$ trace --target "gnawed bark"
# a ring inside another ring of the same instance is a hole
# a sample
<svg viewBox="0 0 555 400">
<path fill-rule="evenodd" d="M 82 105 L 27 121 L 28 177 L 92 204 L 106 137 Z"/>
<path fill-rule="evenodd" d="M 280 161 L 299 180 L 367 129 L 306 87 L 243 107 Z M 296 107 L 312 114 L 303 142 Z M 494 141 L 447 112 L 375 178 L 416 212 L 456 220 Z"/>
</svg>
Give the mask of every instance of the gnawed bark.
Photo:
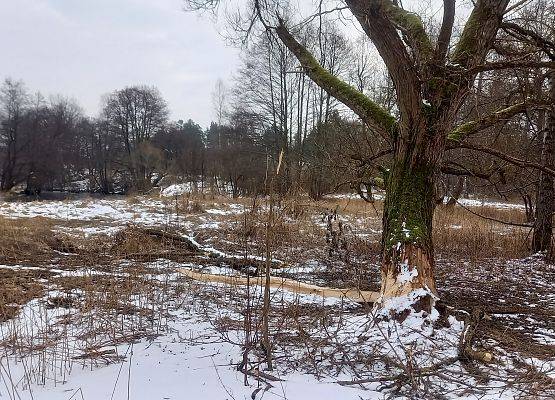
<svg viewBox="0 0 555 400">
<path fill-rule="evenodd" d="M 382 302 L 385 306 L 388 299 L 406 296 L 412 293 L 413 309 L 430 313 L 437 297 L 434 273 L 435 265 L 432 238 L 432 222 L 435 203 L 435 164 L 415 164 L 411 160 L 422 159 L 424 155 L 416 156 L 408 147 L 405 155 L 398 155 L 401 159 L 396 162 L 388 179 L 384 209 L 383 224 L 384 230 L 382 240 L 383 251 L 381 272 L 382 280 L 380 293 Z M 402 313 L 406 310 L 395 310 Z"/>
</svg>

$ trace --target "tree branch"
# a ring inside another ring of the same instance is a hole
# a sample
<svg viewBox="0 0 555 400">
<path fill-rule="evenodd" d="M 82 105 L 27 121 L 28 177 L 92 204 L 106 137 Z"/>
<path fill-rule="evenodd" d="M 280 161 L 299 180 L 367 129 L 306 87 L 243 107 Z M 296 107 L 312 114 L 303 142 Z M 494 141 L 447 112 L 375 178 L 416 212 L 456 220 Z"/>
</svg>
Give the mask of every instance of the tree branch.
<svg viewBox="0 0 555 400">
<path fill-rule="evenodd" d="M 396 119 L 385 110 L 353 87 L 343 81 L 322 67 L 308 50 L 294 38 L 285 26 L 281 19 L 279 24 L 275 29 L 277 35 L 287 48 L 296 56 L 305 72 L 315 83 L 329 94 L 347 106 L 354 112 L 374 131 L 388 140 L 397 134 L 398 128 Z"/>
<path fill-rule="evenodd" d="M 447 165 L 443 165 L 442 167 L 441 165 L 441 172 L 448 175 L 459 176 L 470 176 L 486 180 L 490 180 L 493 175 L 493 173 L 487 174 L 476 171 L 470 170 L 464 170 L 451 167 Z"/>
<path fill-rule="evenodd" d="M 434 56 L 435 60 L 439 61 L 443 61 L 447 55 L 453 27 L 454 23 L 455 15 L 455 0 L 443 0 L 444 6 L 443 19 L 441 29 L 438 38 Z"/>
<path fill-rule="evenodd" d="M 406 118 L 410 119 L 418 117 L 413 115 L 415 111 L 419 112 L 421 108 L 420 83 L 415 65 L 409 54 L 405 45 L 398 33 L 396 25 L 391 21 L 392 17 L 386 12 L 392 4 L 390 0 L 345 0 L 351 11 L 356 18 L 367 35 L 376 47 L 387 68 L 395 87 L 402 121 Z"/>
<path fill-rule="evenodd" d="M 453 130 L 448 135 L 448 139 L 454 141 L 460 141 L 464 138 L 490 127 L 501 121 L 506 121 L 512 117 L 520 113 L 523 113 L 532 108 L 549 107 L 549 105 L 545 103 L 536 101 L 529 101 L 516 104 L 497 111 L 480 119 L 462 124 Z"/>
<path fill-rule="evenodd" d="M 381 1 L 384 14 L 407 36 L 409 46 L 421 61 L 425 62 L 431 58 L 433 51 L 433 47 L 429 37 L 425 30 L 424 26 L 420 17 L 416 14 L 408 11 L 396 5 L 392 2 L 388 0 L 383 0 Z"/>
<path fill-rule="evenodd" d="M 465 210 L 469 212 L 474 215 L 486 220 L 488 220 L 506 225 L 522 227 L 527 228 L 532 228 L 533 226 L 532 224 L 520 223 L 502 220 L 487 216 L 484 215 L 471 210 L 469 207 L 467 207 L 458 200 L 457 199 L 457 204 Z"/>
<path fill-rule="evenodd" d="M 393 149 L 389 148 L 382 150 L 375 154 L 369 157 L 365 158 L 359 155 L 351 155 L 351 159 L 358 161 L 363 165 L 368 165 L 373 166 L 375 165 L 374 161 L 377 159 L 393 153 Z"/>
<path fill-rule="evenodd" d="M 529 29 L 523 27 L 515 23 L 505 22 L 501 24 L 501 28 L 506 31 L 515 32 L 520 35 L 530 38 L 531 42 L 543 50 L 544 50 L 551 60 L 555 60 L 555 43 L 545 38 L 539 34 Z"/>
<path fill-rule="evenodd" d="M 546 68 L 551 69 L 555 68 L 555 61 L 499 61 L 501 62 L 485 63 L 475 67 L 468 70 L 468 73 L 475 74 L 479 72 L 495 70 L 510 69 L 521 69 L 542 68 Z"/>
<path fill-rule="evenodd" d="M 505 11 L 510 0 L 477 0 L 476 4 L 464 28 L 459 41 L 456 46 L 452 58 L 452 62 L 468 69 L 472 69 L 478 65 L 482 64 L 488 52 L 491 48 L 502 20 Z"/>
<path fill-rule="evenodd" d="M 514 165 L 518 166 L 522 168 L 532 168 L 541 171 L 555 177 L 555 170 L 544 166 L 538 163 L 532 162 L 514 157 L 506 154 L 496 149 L 492 148 L 469 143 L 465 142 L 458 142 L 450 148 L 464 148 L 484 153 L 489 154 Z"/>
</svg>

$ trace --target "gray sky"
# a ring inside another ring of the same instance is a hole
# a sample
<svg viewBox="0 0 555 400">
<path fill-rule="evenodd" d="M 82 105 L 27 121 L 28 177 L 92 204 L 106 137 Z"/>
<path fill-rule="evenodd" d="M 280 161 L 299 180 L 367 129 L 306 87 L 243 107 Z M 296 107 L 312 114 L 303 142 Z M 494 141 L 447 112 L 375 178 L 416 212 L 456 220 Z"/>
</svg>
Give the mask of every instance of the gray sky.
<svg viewBox="0 0 555 400">
<path fill-rule="evenodd" d="M 193 119 L 205 127 L 213 118 L 211 93 L 218 78 L 229 79 L 238 66 L 238 50 L 227 46 L 209 17 L 183 12 L 183 0 L 0 0 L 0 79 L 7 77 L 23 80 L 31 92 L 39 91 L 46 95 L 60 94 L 75 98 L 88 115 L 98 114 L 101 95 L 128 85 L 145 84 L 157 86 L 169 104 L 172 119 Z"/>
</svg>

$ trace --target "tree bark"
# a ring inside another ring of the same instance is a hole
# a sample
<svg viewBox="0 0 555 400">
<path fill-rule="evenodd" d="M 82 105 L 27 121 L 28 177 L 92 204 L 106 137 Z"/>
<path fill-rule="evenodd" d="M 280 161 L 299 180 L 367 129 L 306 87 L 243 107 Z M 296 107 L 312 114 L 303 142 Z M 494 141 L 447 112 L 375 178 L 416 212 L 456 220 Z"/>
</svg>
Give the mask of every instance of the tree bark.
<svg viewBox="0 0 555 400">
<path fill-rule="evenodd" d="M 457 182 L 446 204 L 447 207 L 454 207 L 459 199 L 462 193 L 464 184 L 464 179 L 466 179 L 462 176 L 458 176 L 457 178 Z"/>
<path fill-rule="evenodd" d="M 402 143 L 396 154 L 392 168 L 386 182 L 386 195 L 383 218 L 381 282 L 381 301 L 385 306 L 388 299 L 411 294 L 412 307 L 417 312 L 423 310 L 430 313 L 433 307 L 437 293 L 434 274 L 435 267 L 432 237 L 432 223 L 435 204 L 435 183 L 439 161 L 437 155 L 442 153 L 441 147 L 425 146 L 420 150 L 412 144 L 403 146 Z M 416 137 L 430 134 L 425 128 L 421 127 L 420 132 L 412 133 Z M 401 312 L 406 310 L 394 310 Z"/>
<path fill-rule="evenodd" d="M 553 176 L 542 171 L 540 175 L 537 192 L 534 229 L 532 240 L 532 250 L 536 252 L 550 250 L 553 224 L 552 219 L 555 208 L 554 203 L 555 199 L 554 188 L 554 181 Z M 552 109 L 548 115 L 543 133 L 543 138 L 541 158 L 541 165 L 550 169 L 554 169 L 555 165 L 555 113 Z M 555 105 L 555 72 L 550 73 L 550 97 Z"/>
</svg>

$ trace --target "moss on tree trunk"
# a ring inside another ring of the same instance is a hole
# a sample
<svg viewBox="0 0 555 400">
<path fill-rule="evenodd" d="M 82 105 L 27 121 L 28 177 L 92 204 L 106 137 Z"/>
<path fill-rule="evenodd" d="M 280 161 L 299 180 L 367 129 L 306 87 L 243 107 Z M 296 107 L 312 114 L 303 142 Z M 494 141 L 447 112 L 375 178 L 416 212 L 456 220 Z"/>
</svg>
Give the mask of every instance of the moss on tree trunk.
<svg viewBox="0 0 555 400">
<path fill-rule="evenodd" d="M 435 267 L 432 237 L 432 222 L 435 203 L 435 183 L 436 169 L 433 163 L 421 161 L 427 157 L 416 156 L 409 150 L 404 154 L 398 154 L 387 179 L 386 196 L 383 215 L 381 300 L 384 305 L 391 298 L 412 294 L 414 298 L 413 307 L 415 311 L 431 312 L 437 292 L 435 284 L 434 271 Z"/>
</svg>

